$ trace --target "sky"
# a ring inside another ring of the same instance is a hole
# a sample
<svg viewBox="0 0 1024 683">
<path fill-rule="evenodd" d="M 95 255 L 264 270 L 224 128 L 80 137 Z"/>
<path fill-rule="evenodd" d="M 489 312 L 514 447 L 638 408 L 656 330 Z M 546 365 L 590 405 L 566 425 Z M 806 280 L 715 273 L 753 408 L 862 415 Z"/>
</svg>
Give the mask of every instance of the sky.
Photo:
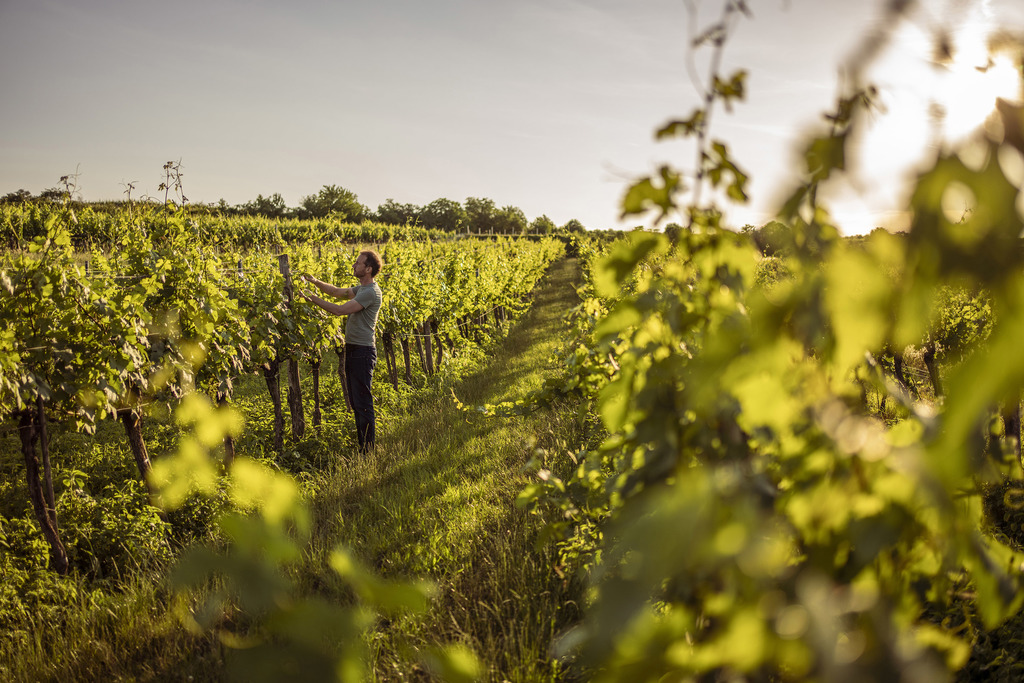
<svg viewBox="0 0 1024 683">
<path fill-rule="evenodd" d="M 159 196 L 165 161 L 180 162 L 184 194 L 190 202 L 239 204 L 278 192 L 292 208 L 325 185 L 341 185 L 372 210 L 387 199 L 422 206 L 436 199 L 484 198 L 521 208 L 529 220 L 545 214 L 560 226 L 572 218 L 595 230 L 650 225 L 648 218 L 619 218 L 619 203 L 629 183 L 666 163 L 692 174 L 695 154 L 692 141 L 654 142 L 654 131 L 668 120 L 688 117 L 702 99 L 687 62 L 706 80 L 710 52 L 690 50 L 690 37 L 720 17 L 721 0 L 288 0 L 178 0 L 0 0 L 0 195 L 25 188 L 34 194 L 57 185 L 61 175 L 77 174 L 78 195 L 87 200 L 122 199 L 131 184 L 133 197 Z M 1016 0 L 927 0 L 911 19 L 893 28 L 893 43 L 870 71 L 886 111 L 873 113 L 854 165 L 859 174 L 828 189 L 834 217 L 848 235 L 900 223 L 905 197 L 903 177 L 936 146 L 928 111 L 946 110 L 945 134 L 952 139 L 983 123 L 997 96 L 1019 97 L 1019 81 L 1004 68 L 978 71 L 987 58 L 977 47 L 992 26 L 1024 31 L 1024 4 Z M 765 224 L 801 171 L 794 152 L 834 105 L 850 56 L 880 24 L 882 0 L 747 0 L 752 16 L 738 20 L 723 53 L 722 74 L 747 69 L 747 97 L 729 112 L 715 109 L 709 135 L 727 143 L 734 159 L 751 176 L 748 205 L 726 208 L 732 226 Z M 949 26 L 958 56 L 942 70 L 931 65 L 933 29 Z"/>
</svg>

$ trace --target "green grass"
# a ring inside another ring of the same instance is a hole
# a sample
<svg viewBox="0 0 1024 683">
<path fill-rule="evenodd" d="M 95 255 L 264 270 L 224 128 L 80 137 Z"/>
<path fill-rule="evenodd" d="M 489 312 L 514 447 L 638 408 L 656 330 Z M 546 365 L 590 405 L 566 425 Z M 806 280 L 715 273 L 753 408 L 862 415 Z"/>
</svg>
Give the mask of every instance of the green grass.
<svg viewBox="0 0 1024 683">
<path fill-rule="evenodd" d="M 220 650 L 213 637 L 188 633 L 168 607 L 170 598 L 159 579 L 151 574 L 139 574 L 130 578 L 115 591 L 99 591 L 81 579 L 67 579 L 78 584 L 77 603 L 61 611 L 57 617 L 44 616 L 27 623 L 29 637 L 12 652 L 6 643 L 0 654 L 0 671 L 5 681 L 153 681 L 210 680 L 210 674 L 222 666 Z"/>
<path fill-rule="evenodd" d="M 337 465 L 316 484 L 317 549 L 322 556 L 338 543 L 351 548 L 369 565 L 388 577 L 430 577 L 440 588 L 429 614 L 373 634 L 378 679 L 399 681 L 417 667 L 405 651 L 452 642 L 463 642 L 479 654 L 493 680 L 552 680 L 559 666 L 548 654 L 553 636 L 576 619 L 575 587 L 565 583 L 552 572 L 552 557 L 536 548 L 536 522 L 513 504 L 528 476 L 522 470 L 536 448 L 580 432 L 573 406 L 511 418 L 487 418 L 459 410 L 448 390 L 424 393 L 408 405 L 408 414 L 383 436 L 374 456 Z M 450 388 L 466 404 L 492 403 L 514 399 L 540 387 L 545 377 L 556 370 L 550 363 L 560 346 L 564 314 L 575 302 L 573 262 L 562 261 L 536 293 L 535 305 L 491 354 L 491 361 Z"/>
<path fill-rule="evenodd" d="M 384 359 L 379 360 L 375 387 L 379 408 L 377 452 L 363 459 L 356 454 L 352 416 L 345 410 L 332 356 L 325 359 L 322 374 L 324 424 L 297 441 L 286 437 L 285 453 L 280 458 L 270 453 L 272 412 L 261 376 L 241 380 L 234 401 L 246 416 L 246 431 L 237 443 L 238 455 L 272 457 L 282 468 L 295 474 L 309 493 L 315 515 L 313 542 L 298 576 L 303 591 L 341 601 L 350 600 L 348 591 L 325 565 L 327 554 L 338 545 L 346 546 L 377 572 L 388 578 L 429 578 L 439 587 L 427 614 L 383 620 L 368 637 L 374 661 L 370 664 L 376 680 L 416 680 L 422 674 L 417 653 L 427 646 L 459 642 L 474 650 L 486 669 L 486 680 L 537 681 L 566 677 L 550 653 L 552 639 L 578 619 L 577 588 L 554 575 L 551 551 L 536 548 L 537 521 L 513 505 L 527 477 L 522 469 L 537 447 L 552 446 L 557 439 L 572 439 L 582 430 L 573 405 L 513 418 L 487 418 L 458 410 L 451 392 L 468 405 L 513 399 L 541 385 L 562 342 L 564 313 L 576 304 L 574 260 L 559 261 L 534 294 L 534 307 L 511 327 L 507 336 L 485 349 L 467 349 L 445 363 L 444 372 L 428 380 L 419 376 L 421 388 L 396 392 L 387 381 Z M 81 574 L 60 580 L 75 598 L 24 625 L 22 640 L 0 639 L 0 678 L 7 680 L 222 680 L 224 652 L 212 636 L 189 634 L 178 624 L 157 566 L 112 581 Z M 134 476 L 131 457 L 116 424 L 104 424 L 95 438 L 55 430 L 53 454 L 57 474 L 66 469 L 84 470 L 88 482 Z M 25 508 L 15 435 L 5 434 L 0 459 L 11 479 L 5 487 L 7 517 Z M 176 539 L 204 539 L 217 510 L 198 503 L 172 515 Z M 146 426 L 147 443 L 154 458 L 174 447 L 175 427 L 151 419 Z M 304 378 L 309 420 L 309 378 Z"/>
</svg>

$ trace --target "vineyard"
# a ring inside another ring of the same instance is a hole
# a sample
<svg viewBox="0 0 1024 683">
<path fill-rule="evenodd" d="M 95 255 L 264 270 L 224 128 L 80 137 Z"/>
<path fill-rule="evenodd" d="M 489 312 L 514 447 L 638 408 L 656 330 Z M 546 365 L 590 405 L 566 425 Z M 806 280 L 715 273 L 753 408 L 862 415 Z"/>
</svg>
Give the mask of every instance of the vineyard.
<svg viewBox="0 0 1024 683">
<path fill-rule="evenodd" d="M 38 615 L 57 610 L 62 601 L 81 599 L 81 586 L 45 578 L 47 572 L 101 581 L 133 570 L 146 573 L 166 564 L 179 546 L 207 535 L 217 513 L 192 495 L 197 483 L 221 481 L 221 473 L 251 471 L 272 478 L 274 470 L 316 470 L 314 463 L 294 450 L 309 432 L 353 436 L 343 378 L 343 321 L 296 297 L 293 273 L 308 273 L 331 282 L 345 282 L 360 246 L 339 241 L 238 251 L 208 244 L 186 212 L 167 211 L 157 219 L 140 222 L 128 213 L 103 218 L 120 238 L 107 249 L 75 250 L 71 228 L 82 223 L 68 207 L 32 207 L 14 219 L 43 231 L 4 256 L 0 276 L 3 341 L 0 345 L 0 403 L 9 435 L 18 437 L 21 463 L 5 455 L 3 528 L 5 648 L 28 642 Z M 378 323 L 380 359 L 375 386 L 384 397 L 438 391 L 438 383 L 504 333 L 529 305 L 531 289 L 564 250 L 561 240 L 498 240 L 390 241 L 378 246 L 387 267 L 379 281 L 385 294 Z M 148 434 L 163 442 L 179 417 L 207 404 L 224 423 L 214 442 L 219 465 L 166 457 L 167 443 L 158 444 L 158 457 L 151 459 Z M 89 464 L 103 472 L 99 478 L 76 469 L 82 465 L 51 458 L 50 435 L 92 434 L 93 443 L 109 441 L 111 421 L 120 424 L 135 466 L 134 475 L 115 460 Z M 270 405 L 272 429 L 265 442 L 236 447 L 242 414 L 233 407 L 237 385 L 264 384 L 263 405 Z M 338 371 L 326 402 L 321 389 L 321 368 Z M 213 499 L 226 495 L 222 484 L 210 484 Z M 221 229 L 244 231 L 243 220 Z M 253 457 L 264 464 L 252 471 Z"/>
<path fill-rule="evenodd" d="M 715 53 L 701 104 L 688 118 L 665 122 L 655 137 L 695 143 L 697 166 L 687 173 L 666 165 L 625 189 L 621 215 L 650 217 L 651 226 L 617 234 L 524 238 L 443 234 L 408 226 L 190 215 L 185 206 L 95 211 L 58 202 L 0 206 L 0 230 L 9 248 L 0 263 L 0 674 L 13 680 L 676 681 L 697 682 L 1016 681 L 1024 679 L 1024 475 L 1020 400 L 1024 391 L 1024 106 L 1002 100 L 972 138 L 937 148 L 910 184 L 908 231 L 845 237 L 818 192 L 843 174 L 879 92 L 859 80 L 885 35 L 868 36 L 845 91 L 809 140 L 773 222 L 735 230 L 717 203 L 745 201 L 749 180 L 723 141 L 710 138 L 712 112 L 743 100 L 747 73 L 720 74 L 721 54 L 746 3 L 725 2 L 721 20 L 693 41 Z M 384 256 L 375 392 L 382 406 L 380 445 L 371 456 L 357 457 L 344 383 L 342 322 L 296 296 L 300 273 L 346 286 L 353 259 L 368 244 Z M 887 3 L 882 26 L 899 20 L 909 3 Z M 1024 63 L 1021 41 L 1006 37 L 1019 74 Z"/>
<path fill-rule="evenodd" d="M 976 680 L 999 648 L 1001 676 L 1018 670 L 1013 636 L 1024 544 L 1018 371 L 1006 359 L 1017 338 L 1017 270 L 971 272 L 958 260 L 937 271 L 914 234 L 843 238 L 827 224 L 803 225 L 794 217 L 791 228 L 744 235 L 712 226 L 671 234 L 635 231 L 617 240 L 573 240 L 583 279 L 559 351 L 561 368 L 536 389 L 497 404 L 453 402 L 456 409 L 485 420 L 578 413 L 532 453 L 515 504 L 531 515 L 516 522 L 546 541 L 548 576 L 574 577 L 555 592 L 574 603 L 590 583 L 587 608 L 560 631 L 548 632 L 556 676 L 627 680 L 733 671 L 754 680 L 859 679 L 879 671 L 924 671 L 930 680 Z M 353 454 L 343 381 L 320 371 L 343 368 L 341 321 L 294 296 L 297 272 L 343 283 L 360 246 L 336 242 L 241 250 L 205 245 L 185 211 L 167 213 L 130 231 L 111 249 L 73 250 L 68 208 L 28 209 L 47 230 L 3 257 L 2 404 L 7 426 L 3 519 L 5 656 L 46 640 L 37 629 L 57 630 L 73 603 L 109 600 L 136 576 L 160 576 L 173 564 L 178 608 L 198 632 L 218 633 L 231 675 L 247 678 L 266 665 L 268 681 L 294 670 L 366 677 L 368 651 L 355 645 L 376 614 L 421 613 L 434 591 L 417 579 L 433 549 L 400 550 L 397 574 L 376 579 L 359 556 L 337 546 L 324 561 L 349 589 L 285 602 L 268 596 L 301 590 L 283 578 L 311 532 L 310 509 L 295 475 L 315 475 L 325 460 L 296 452 L 307 432 L 335 431 Z M 463 358 L 505 333 L 530 305 L 530 292 L 565 250 L 561 241 L 392 240 L 379 246 L 386 263 L 378 343 L 383 359 L 375 385 L 388 396 L 440 391 Z M 479 644 L 437 642 L 419 655 L 434 674 L 450 681 L 481 677 Z M 53 460 L 49 441 L 78 433 L 100 447 L 99 462 Z M 325 645 L 294 620 L 309 619 L 340 640 Z M 263 414 L 262 438 L 247 440 L 240 422 Z M 203 612 L 248 615 L 233 624 Z M 130 452 L 132 466 L 109 456 Z M 259 633 L 260 648 L 241 645 Z"/>
</svg>

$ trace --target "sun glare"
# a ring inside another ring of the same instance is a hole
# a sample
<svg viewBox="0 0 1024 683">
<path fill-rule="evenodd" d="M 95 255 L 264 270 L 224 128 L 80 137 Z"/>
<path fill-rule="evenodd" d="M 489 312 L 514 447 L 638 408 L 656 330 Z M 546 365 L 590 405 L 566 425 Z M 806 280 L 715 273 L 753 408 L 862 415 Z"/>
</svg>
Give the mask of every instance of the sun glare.
<svg viewBox="0 0 1024 683">
<path fill-rule="evenodd" d="M 1003 54 L 990 54 L 985 32 L 976 25 L 969 25 L 957 37 L 956 51 L 951 62 L 939 75 L 935 100 L 943 112 L 942 129 L 946 141 L 958 141 L 974 132 L 994 110 L 997 98 L 1016 101 L 1020 98 L 1021 77 L 1010 56 Z"/>
<path fill-rule="evenodd" d="M 973 136 L 995 114 L 997 98 L 1019 103 L 1022 98 L 1022 79 L 1017 63 L 1021 56 L 990 50 L 989 41 L 994 28 L 993 21 L 982 12 L 961 23 L 950 37 L 948 59 L 934 62 L 935 36 L 923 26 L 909 23 L 896 29 L 895 38 L 870 71 L 868 79 L 878 85 L 877 106 L 858 135 L 855 156 L 858 173 L 854 186 L 833 189 L 830 197 L 845 233 L 867 232 L 883 223 L 891 229 L 903 229 L 908 213 L 895 209 L 906 205 L 910 184 L 918 172 L 941 150 L 959 147 Z"/>
</svg>

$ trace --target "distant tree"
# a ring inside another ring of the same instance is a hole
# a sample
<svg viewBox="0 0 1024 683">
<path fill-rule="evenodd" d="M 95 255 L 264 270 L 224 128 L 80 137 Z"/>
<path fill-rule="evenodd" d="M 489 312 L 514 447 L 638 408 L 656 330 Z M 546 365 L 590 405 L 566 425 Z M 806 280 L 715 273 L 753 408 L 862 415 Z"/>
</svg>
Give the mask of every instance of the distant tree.
<svg viewBox="0 0 1024 683">
<path fill-rule="evenodd" d="M 257 195 L 257 198 L 253 201 L 255 210 L 258 214 L 274 218 L 284 217 L 288 213 L 288 208 L 282 196 L 278 193 L 275 193 L 269 197 L 265 198 L 261 195 Z"/>
<path fill-rule="evenodd" d="M 38 195 L 38 199 L 46 202 L 61 203 L 69 198 L 69 192 L 63 188 L 55 187 L 45 189 Z"/>
<path fill-rule="evenodd" d="M 685 230 L 683 226 L 678 223 L 673 222 L 665 225 L 663 232 L 673 243 L 677 242 Z"/>
<path fill-rule="evenodd" d="M 533 220 L 530 224 L 528 230 L 532 234 L 544 234 L 548 235 L 552 234 L 556 231 L 557 227 L 553 220 L 545 215 L 541 215 Z"/>
<path fill-rule="evenodd" d="M 496 213 L 494 218 L 495 232 L 502 234 L 520 234 L 525 232 L 529 226 L 525 215 L 523 211 L 517 207 L 509 205 L 502 208 Z"/>
<path fill-rule="evenodd" d="M 566 224 L 562 226 L 561 230 L 565 232 L 574 233 L 586 233 L 586 228 L 578 219 L 570 219 Z"/>
<path fill-rule="evenodd" d="M 390 198 L 383 203 L 379 205 L 374 217 L 379 222 L 392 225 L 410 225 L 418 222 L 421 209 L 415 205 L 411 204 L 401 204 Z"/>
<path fill-rule="evenodd" d="M 766 256 L 776 256 L 790 250 L 793 245 L 793 236 L 791 228 L 785 224 L 778 221 L 770 221 L 761 227 L 752 231 L 752 236 L 757 247 Z"/>
<path fill-rule="evenodd" d="M 330 215 L 337 215 L 342 221 L 355 222 L 362 222 L 368 211 L 366 207 L 359 202 L 356 194 L 344 188 L 334 185 L 324 185 L 317 194 L 304 197 L 297 212 L 300 218 L 321 218 Z"/>
<path fill-rule="evenodd" d="M 242 205 L 240 208 L 242 212 L 251 215 L 255 215 L 264 216 L 270 218 L 283 218 L 287 213 L 288 209 L 282 196 L 279 193 L 275 193 L 269 197 L 265 197 L 260 194 L 252 201 Z"/>
<path fill-rule="evenodd" d="M 497 212 L 497 207 L 492 199 L 468 197 L 465 202 L 465 210 L 467 217 L 468 226 L 471 232 L 478 234 L 489 233 L 495 226 L 495 219 Z"/>
<path fill-rule="evenodd" d="M 440 198 L 423 207 L 419 215 L 421 224 L 427 228 L 452 232 L 456 232 L 466 223 L 467 215 L 461 204 L 450 199 Z"/>
<path fill-rule="evenodd" d="M 32 199 L 32 193 L 24 189 L 20 189 L 18 190 L 7 194 L 0 198 L 0 204 L 15 203 L 23 203 Z"/>
</svg>

